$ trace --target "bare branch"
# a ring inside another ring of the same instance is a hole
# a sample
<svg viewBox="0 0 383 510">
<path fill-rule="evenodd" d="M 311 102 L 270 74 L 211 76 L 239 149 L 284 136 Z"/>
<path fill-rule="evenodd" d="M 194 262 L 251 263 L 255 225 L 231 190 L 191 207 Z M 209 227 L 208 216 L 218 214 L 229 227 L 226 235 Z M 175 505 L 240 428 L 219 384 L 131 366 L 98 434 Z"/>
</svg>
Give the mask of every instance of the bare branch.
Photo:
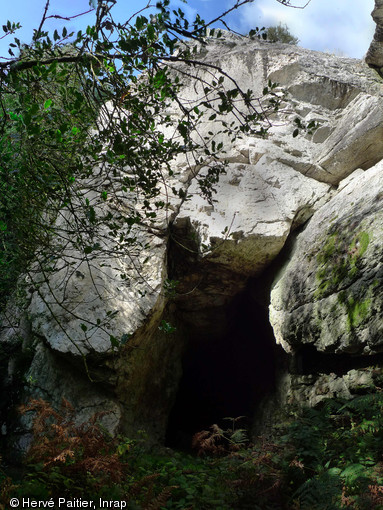
<svg viewBox="0 0 383 510">
<path fill-rule="evenodd" d="M 291 0 L 275 0 L 279 3 L 288 7 L 294 8 L 297 9 L 305 9 L 311 2 L 311 0 L 308 0 L 305 5 L 301 6 L 293 5 L 290 4 Z"/>
<path fill-rule="evenodd" d="M 69 21 L 76 18 L 87 14 L 94 11 L 96 9 L 92 8 L 84 12 L 72 16 L 64 17 L 66 16 L 56 15 L 51 15 L 46 17 L 46 19 L 52 19 L 50 18 L 65 20 L 65 21 Z"/>
<path fill-rule="evenodd" d="M 40 36 L 42 29 L 43 26 L 46 19 L 46 15 L 49 7 L 50 1 L 51 0 L 47 0 L 44 11 L 43 16 L 41 20 L 40 25 L 37 31 L 36 31 L 34 39 L 37 40 Z"/>
</svg>

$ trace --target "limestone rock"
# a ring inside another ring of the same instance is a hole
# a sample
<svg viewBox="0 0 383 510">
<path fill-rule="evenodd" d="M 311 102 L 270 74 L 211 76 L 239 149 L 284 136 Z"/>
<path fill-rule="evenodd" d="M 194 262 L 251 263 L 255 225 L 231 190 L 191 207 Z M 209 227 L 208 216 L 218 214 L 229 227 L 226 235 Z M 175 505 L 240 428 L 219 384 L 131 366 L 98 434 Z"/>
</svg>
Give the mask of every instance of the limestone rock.
<svg viewBox="0 0 383 510">
<path fill-rule="evenodd" d="M 199 129 L 200 140 L 215 132 L 225 149 L 220 161 L 226 172 L 215 186 L 216 192 L 210 205 L 201 197 L 196 178 L 192 178 L 187 189 L 189 199 L 181 204 L 172 226 L 172 234 L 176 244 L 188 247 L 189 253 L 184 252 L 184 256 L 189 262 L 183 276 L 179 271 L 176 278 L 183 282 L 181 293 L 193 292 L 193 300 L 181 299 L 182 307 L 193 309 L 222 305 L 242 288 L 247 278 L 259 274 L 278 255 L 291 231 L 303 223 L 330 198 L 333 187 L 358 168 L 367 169 L 379 161 L 383 154 L 380 142 L 382 134 L 382 110 L 379 97 L 382 87 L 375 73 L 363 63 L 354 59 L 344 59 L 288 45 L 263 43 L 236 36 L 228 39 L 208 39 L 208 46 L 199 48 L 199 56 L 207 66 L 219 63 L 227 75 L 235 77 L 242 90 L 252 89 L 266 110 L 272 97 L 282 98 L 282 108 L 270 115 L 271 126 L 265 138 L 246 135 L 235 141 L 220 132 L 219 118 L 203 122 Z M 185 96 L 189 98 L 190 104 L 198 104 L 199 86 L 194 84 L 185 86 Z M 298 120 L 303 126 L 315 122 L 317 127 L 315 131 L 294 136 Z M 209 67 L 207 71 L 200 69 L 198 73 L 208 84 L 213 72 L 216 82 L 220 73 Z M 196 171 L 199 177 L 207 173 L 202 164 Z M 277 82 L 277 86 L 271 95 L 270 82 Z M 234 85 L 224 78 L 227 89 Z"/>
<path fill-rule="evenodd" d="M 299 236 L 290 259 L 273 287 L 271 295 L 270 316 L 276 339 L 288 352 L 297 351 L 305 344 L 312 344 L 319 351 L 365 355 L 382 351 L 382 327 L 381 312 L 383 305 L 382 283 L 383 271 L 382 263 L 383 215 L 381 207 L 381 199 L 383 195 L 383 161 L 376 166 L 352 179 L 328 204 L 314 215 L 304 231 Z"/>
<path fill-rule="evenodd" d="M 50 277 L 49 282 L 42 282 L 38 292 L 34 294 L 29 311 L 30 313 L 33 332 L 45 338 L 54 350 L 76 356 L 91 354 L 110 354 L 113 349 L 111 335 L 123 343 L 141 327 L 148 317 L 163 309 L 164 303 L 162 290 L 165 255 L 164 241 L 153 238 L 149 249 L 143 250 L 133 266 L 130 259 L 124 260 L 117 257 L 115 259 L 102 257 L 92 260 L 92 268 L 85 262 L 80 263 L 68 278 L 68 267 L 57 271 Z M 149 256 L 153 265 L 141 265 Z M 121 275 L 128 275 L 127 279 L 121 280 Z"/>
<path fill-rule="evenodd" d="M 367 368 L 365 369 L 353 369 L 342 375 L 336 375 L 336 373 L 299 376 L 295 375 L 290 376 L 290 380 L 285 388 L 286 394 L 286 401 L 291 405 L 300 407 L 304 406 L 315 407 L 319 406 L 325 399 L 331 398 L 335 398 L 348 400 L 362 393 L 376 392 L 375 382 L 375 372 L 373 368 Z"/>
<path fill-rule="evenodd" d="M 379 68 L 383 67 L 383 0 L 375 0 L 375 4 L 374 9 L 371 14 L 377 26 L 375 32 L 373 40 L 369 48 L 365 59 L 368 64 L 374 67 Z"/>
<path fill-rule="evenodd" d="M 202 255 L 209 263 L 220 265 L 222 273 L 225 270 L 247 277 L 259 274 L 281 250 L 294 222 L 298 224 L 308 218 L 329 191 L 329 186 L 304 176 L 287 165 L 275 160 L 271 152 L 262 156 L 256 164 L 229 163 L 226 168 L 226 174 L 222 176 L 216 187 L 217 191 L 213 205 L 208 205 L 199 194 L 196 184 L 188 188 L 192 198 L 182 206 L 176 220 L 174 229 L 177 234 L 177 226 L 188 221 L 197 236 Z"/>
<path fill-rule="evenodd" d="M 60 409 L 63 398 L 69 400 L 70 404 L 76 409 L 76 423 L 80 424 L 89 421 L 96 413 L 104 413 L 100 419 L 100 423 L 110 434 L 115 434 L 120 424 L 121 414 L 121 406 L 116 399 L 111 396 L 102 384 L 90 381 L 82 367 L 70 365 L 65 359 L 61 359 L 48 348 L 39 343 L 32 363 L 26 375 L 29 386 L 27 393 L 32 394 L 34 398 L 41 398 L 51 403 L 56 409 Z M 30 416 L 26 416 L 22 422 L 26 429 L 30 427 Z"/>
<path fill-rule="evenodd" d="M 91 354 L 103 354 L 107 357 L 113 350 L 113 343 L 126 342 L 148 319 L 161 313 L 164 306 L 163 281 L 166 276 L 166 238 L 139 227 L 121 228 L 116 236 L 104 224 L 82 242 L 90 247 L 89 253 L 83 251 L 74 236 L 69 233 L 76 230 L 75 223 L 87 212 L 81 209 L 74 214 L 63 210 L 55 224 L 60 234 L 55 242 L 58 255 L 50 265 L 39 259 L 29 273 L 30 285 L 35 288 L 29 308 L 32 332 L 47 340 L 52 349 L 61 353 L 81 357 Z M 113 214 L 113 222 L 124 221 L 124 208 L 136 204 L 130 196 L 126 197 L 128 206 L 121 201 L 117 215 L 113 203 L 103 204 L 99 193 L 93 192 L 94 182 L 80 184 L 81 196 L 86 198 L 99 216 Z M 119 241 L 118 236 L 125 236 L 123 246 Z M 129 251 L 125 246 L 133 244 Z"/>
<path fill-rule="evenodd" d="M 383 109 L 380 98 L 360 93 L 354 100 L 349 103 L 337 125 L 318 154 L 318 164 L 325 169 L 330 175 L 334 175 L 334 182 L 338 183 L 342 179 L 350 174 L 350 169 L 360 168 L 368 169 L 383 158 L 383 149 L 380 142 L 383 135 Z"/>
</svg>

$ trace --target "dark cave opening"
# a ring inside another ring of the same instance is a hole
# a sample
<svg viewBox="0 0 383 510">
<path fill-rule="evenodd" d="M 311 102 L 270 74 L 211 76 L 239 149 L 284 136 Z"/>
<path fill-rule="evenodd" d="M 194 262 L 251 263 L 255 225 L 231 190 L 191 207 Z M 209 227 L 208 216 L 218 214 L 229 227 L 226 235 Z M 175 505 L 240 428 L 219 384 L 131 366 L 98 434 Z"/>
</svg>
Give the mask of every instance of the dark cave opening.
<svg viewBox="0 0 383 510">
<path fill-rule="evenodd" d="M 190 337 L 183 359 L 183 375 L 179 384 L 177 397 L 169 418 L 165 445 L 180 449 L 190 449 L 192 436 L 198 431 L 208 429 L 212 424 L 216 423 L 225 429 L 231 424 L 223 418 L 245 416 L 240 422 L 240 427 L 250 427 L 257 406 L 266 395 L 272 392 L 275 386 L 276 369 L 275 340 L 269 321 L 267 304 L 260 304 L 254 297 L 254 283 L 234 299 L 229 305 L 219 310 L 212 311 L 213 324 L 208 333 L 192 324 L 188 325 Z"/>
<path fill-rule="evenodd" d="M 361 369 L 376 365 L 380 367 L 383 363 L 383 353 L 379 353 L 366 355 L 343 353 L 334 353 L 320 352 L 312 345 L 308 344 L 301 347 L 294 356 L 293 363 L 290 367 L 290 372 L 301 375 L 318 374 L 328 374 L 333 373 L 339 376 L 345 375 L 349 371 L 353 369 Z"/>
</svg>

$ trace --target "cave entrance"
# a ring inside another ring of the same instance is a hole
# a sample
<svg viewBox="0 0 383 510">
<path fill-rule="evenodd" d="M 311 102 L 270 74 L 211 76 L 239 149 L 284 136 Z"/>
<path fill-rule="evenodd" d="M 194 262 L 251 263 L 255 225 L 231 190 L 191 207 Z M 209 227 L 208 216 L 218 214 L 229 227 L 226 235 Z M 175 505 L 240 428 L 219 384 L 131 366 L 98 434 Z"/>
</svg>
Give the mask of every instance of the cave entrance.
<svg viewBox="0 0 383 510">
<path fill-rule="evenodd" d="M 250 427 L 258 404 L 274 390 L 276 373 L 275 339 L 268 318 L 268 305 L 259 303 L 254 296 L 256 282 L 252 283 L 227 306 L 212 310 L 209 328 L 198 327 L 198 321 L 187 325 L 190 335 L 183 359 L 183 372 L 174 406 L 169 417 L 166 439 L 166 445 L 178 449 L 190 449 L 192 435 L 201 430 L 205 430 L 215 423 L 226 429 L 231 423 L 223 418 L 245 416 L 239 423 L 241 427 Z"/>
</svg>

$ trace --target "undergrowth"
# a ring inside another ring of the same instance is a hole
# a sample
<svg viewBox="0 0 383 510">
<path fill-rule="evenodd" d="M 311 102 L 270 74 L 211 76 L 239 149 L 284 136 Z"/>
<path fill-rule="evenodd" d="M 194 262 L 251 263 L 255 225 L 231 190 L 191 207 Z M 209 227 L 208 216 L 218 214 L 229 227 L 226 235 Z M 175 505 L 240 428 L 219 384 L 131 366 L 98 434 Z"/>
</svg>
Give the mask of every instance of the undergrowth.
<svg viewBox="0 0 383 510">
<path fill-rule="evenodd" d="M 228 510 L 332 510 L 347 508 L 358 510 L 383 509 L 383 397 L 381 393 L 356 397 L 348 401 L 331 399 L 323 402 L 321 409 L 305 409 L 301 414 L 279 428 L 273 439 L 260 437 L 251 445 L 244 430 L 238 427 L 238 419 L 232 419 L 231 427 L 225 430 L 214 424 L 209 430 L 198 432 L 193 439 L 194 454 L 189 455 L 166 448 L 147 449 L 142 441 L 111 437 L 99 424 L 100 415 L 96 415 L 85 424 L 76 424 L 73 407 L 64 400 L 59 412 L 42 400 L 32 400 L 22 411 L 35 413 L 33 429 L 34 440 L 26 457 L 24 474 L 18 481 L 7 475 L 5 468 L 0 472 L 0 510 L 6 510 L 12 497 L 42 500 L 79 497 L 83 500 L 102 500 L 125 501 L 129 510 L 203 510 L 207 509 Z"/>
</svg>

